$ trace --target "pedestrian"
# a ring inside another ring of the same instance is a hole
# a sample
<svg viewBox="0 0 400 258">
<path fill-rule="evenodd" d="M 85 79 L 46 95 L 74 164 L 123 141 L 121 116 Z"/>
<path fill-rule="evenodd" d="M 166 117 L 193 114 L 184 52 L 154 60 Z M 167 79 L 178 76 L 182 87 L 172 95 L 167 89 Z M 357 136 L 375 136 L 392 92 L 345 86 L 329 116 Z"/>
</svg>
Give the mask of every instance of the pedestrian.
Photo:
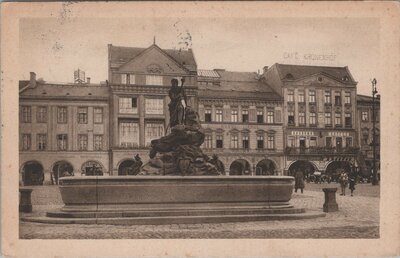
<svg viewBox="0 0 400 258">
<path fill-rule="evenodd" d="M 300 170 L 296 170 L 295 173 L 295 192 L 297 192 L 297 189 L 300 189 L 302 194 L 303 194 L 304 184 L 304 173 Z"/>
<path fill-rule="evenodd" d="M 353 172 L 349 174 L 349 188 L 351 191 L 351 196 L 353 196 L 353 192 L 355 189 L 356 181 L 357 177 L 356 173 Z"/>
<path fill-rule="evenodd" d="M 344 170 L 343 170 L 339 177 L 339 181 L 341 188 L 341 195 L 345 196 L 345 192 L 348 182 L 348 175 L 346 174 Z"/>
</svg>

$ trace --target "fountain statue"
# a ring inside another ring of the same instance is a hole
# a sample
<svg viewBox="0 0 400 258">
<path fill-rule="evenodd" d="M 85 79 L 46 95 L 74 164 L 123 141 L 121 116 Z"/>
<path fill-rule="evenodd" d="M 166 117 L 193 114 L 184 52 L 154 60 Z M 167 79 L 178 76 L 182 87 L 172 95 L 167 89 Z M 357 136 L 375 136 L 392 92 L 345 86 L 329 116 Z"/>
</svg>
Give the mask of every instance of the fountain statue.
<svg viewBox="0 0 400 258">
<path fill-rule="evenodd" d="M 150 161 L 144 165 L 138 175 L 189 175 L 193 176 L 208 175 L 220 175 L 224 173 L 222 166 L 216 166 L 218 158 L 214 157 L 212 163 L 210 158 L 202 152 L 200 146 L 203 144 L 205 136 L 201 126 L 198 113 L 192 107 L 188 106 L 183 86 L 184 79 L 181 80 L 181 85 L 179 88 L 177 79 L 172 79 L 169 94 L 171 100 L 169 104 L 170 124 L 171 132 L 165 136 L 151 141 Z"/>
</svg>

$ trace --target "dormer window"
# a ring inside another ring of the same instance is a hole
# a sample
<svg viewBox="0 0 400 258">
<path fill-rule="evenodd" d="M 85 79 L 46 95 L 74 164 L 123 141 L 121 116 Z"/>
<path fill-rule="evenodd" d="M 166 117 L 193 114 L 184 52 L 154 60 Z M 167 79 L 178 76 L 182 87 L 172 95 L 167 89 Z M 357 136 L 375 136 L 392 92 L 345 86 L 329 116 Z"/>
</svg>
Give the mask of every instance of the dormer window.
<svg viewBox="0 0 400 258">
<path fill-rule="evenodd" d="M 349 77 L 347 76 L 343 76 L 342 79 L 342 81 L 346 81 L 345 82 L 349 81 Z"/>
<path fill-rule="evenodd" d="M 288 73 L 287 75 L 286 73 L 285 79 L 292 80 L 294 80 L 294 76 L 290 73 Z"/>
</svg>

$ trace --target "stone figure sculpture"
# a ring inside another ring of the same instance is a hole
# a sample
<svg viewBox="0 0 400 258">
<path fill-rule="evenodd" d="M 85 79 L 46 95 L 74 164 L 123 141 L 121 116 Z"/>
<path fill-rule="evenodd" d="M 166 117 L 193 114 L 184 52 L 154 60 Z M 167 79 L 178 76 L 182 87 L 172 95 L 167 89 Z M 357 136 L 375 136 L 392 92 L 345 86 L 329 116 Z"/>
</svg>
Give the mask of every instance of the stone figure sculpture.
<svg viewBox="0 0 400 258">
<path fill-rule="evenodd" d="M 143 166 L 139 175 L 219 175 L 223 173 L 221 167 L 221 163 L 216 156 L 211 160 L 208 156 L 203 153 L 200 147 L 204 141 L 205 135 L 201 126 L 198 113 L 191 107 L 187 105 L 186 96 L 183 87 L 184 80 L 182 78 L 182 84 L 179 88 L 177 79 L 172 79 L 171 83 L 172 85 L 169 94 L 171 101 L 169 104 L 170 120 L 170 124 L 171 132 L 167 135 L 158 139 L 152 140 L 150 154 L 149 152 L 150 161 Z"/>
</svg>

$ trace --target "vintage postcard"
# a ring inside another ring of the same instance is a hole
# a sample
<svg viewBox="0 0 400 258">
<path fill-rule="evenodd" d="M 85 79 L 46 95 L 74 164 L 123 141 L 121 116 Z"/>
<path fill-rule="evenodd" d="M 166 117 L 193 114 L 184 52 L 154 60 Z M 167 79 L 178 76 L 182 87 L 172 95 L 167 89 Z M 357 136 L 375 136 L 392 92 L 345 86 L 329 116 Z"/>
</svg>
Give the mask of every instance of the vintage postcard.
<svg viewBox="0 0 400 258">
<path fill-rule="evenodd" d="M 69 2 L 1 3 L 1 137 L 2 254 L 9 257 L 78 256 L 169 256 L 173 257 L 202 256 L 400 256 L 399 189 L 399 53 L 399 4 L 394 2 L 298 2 Z"/>
</svg>

